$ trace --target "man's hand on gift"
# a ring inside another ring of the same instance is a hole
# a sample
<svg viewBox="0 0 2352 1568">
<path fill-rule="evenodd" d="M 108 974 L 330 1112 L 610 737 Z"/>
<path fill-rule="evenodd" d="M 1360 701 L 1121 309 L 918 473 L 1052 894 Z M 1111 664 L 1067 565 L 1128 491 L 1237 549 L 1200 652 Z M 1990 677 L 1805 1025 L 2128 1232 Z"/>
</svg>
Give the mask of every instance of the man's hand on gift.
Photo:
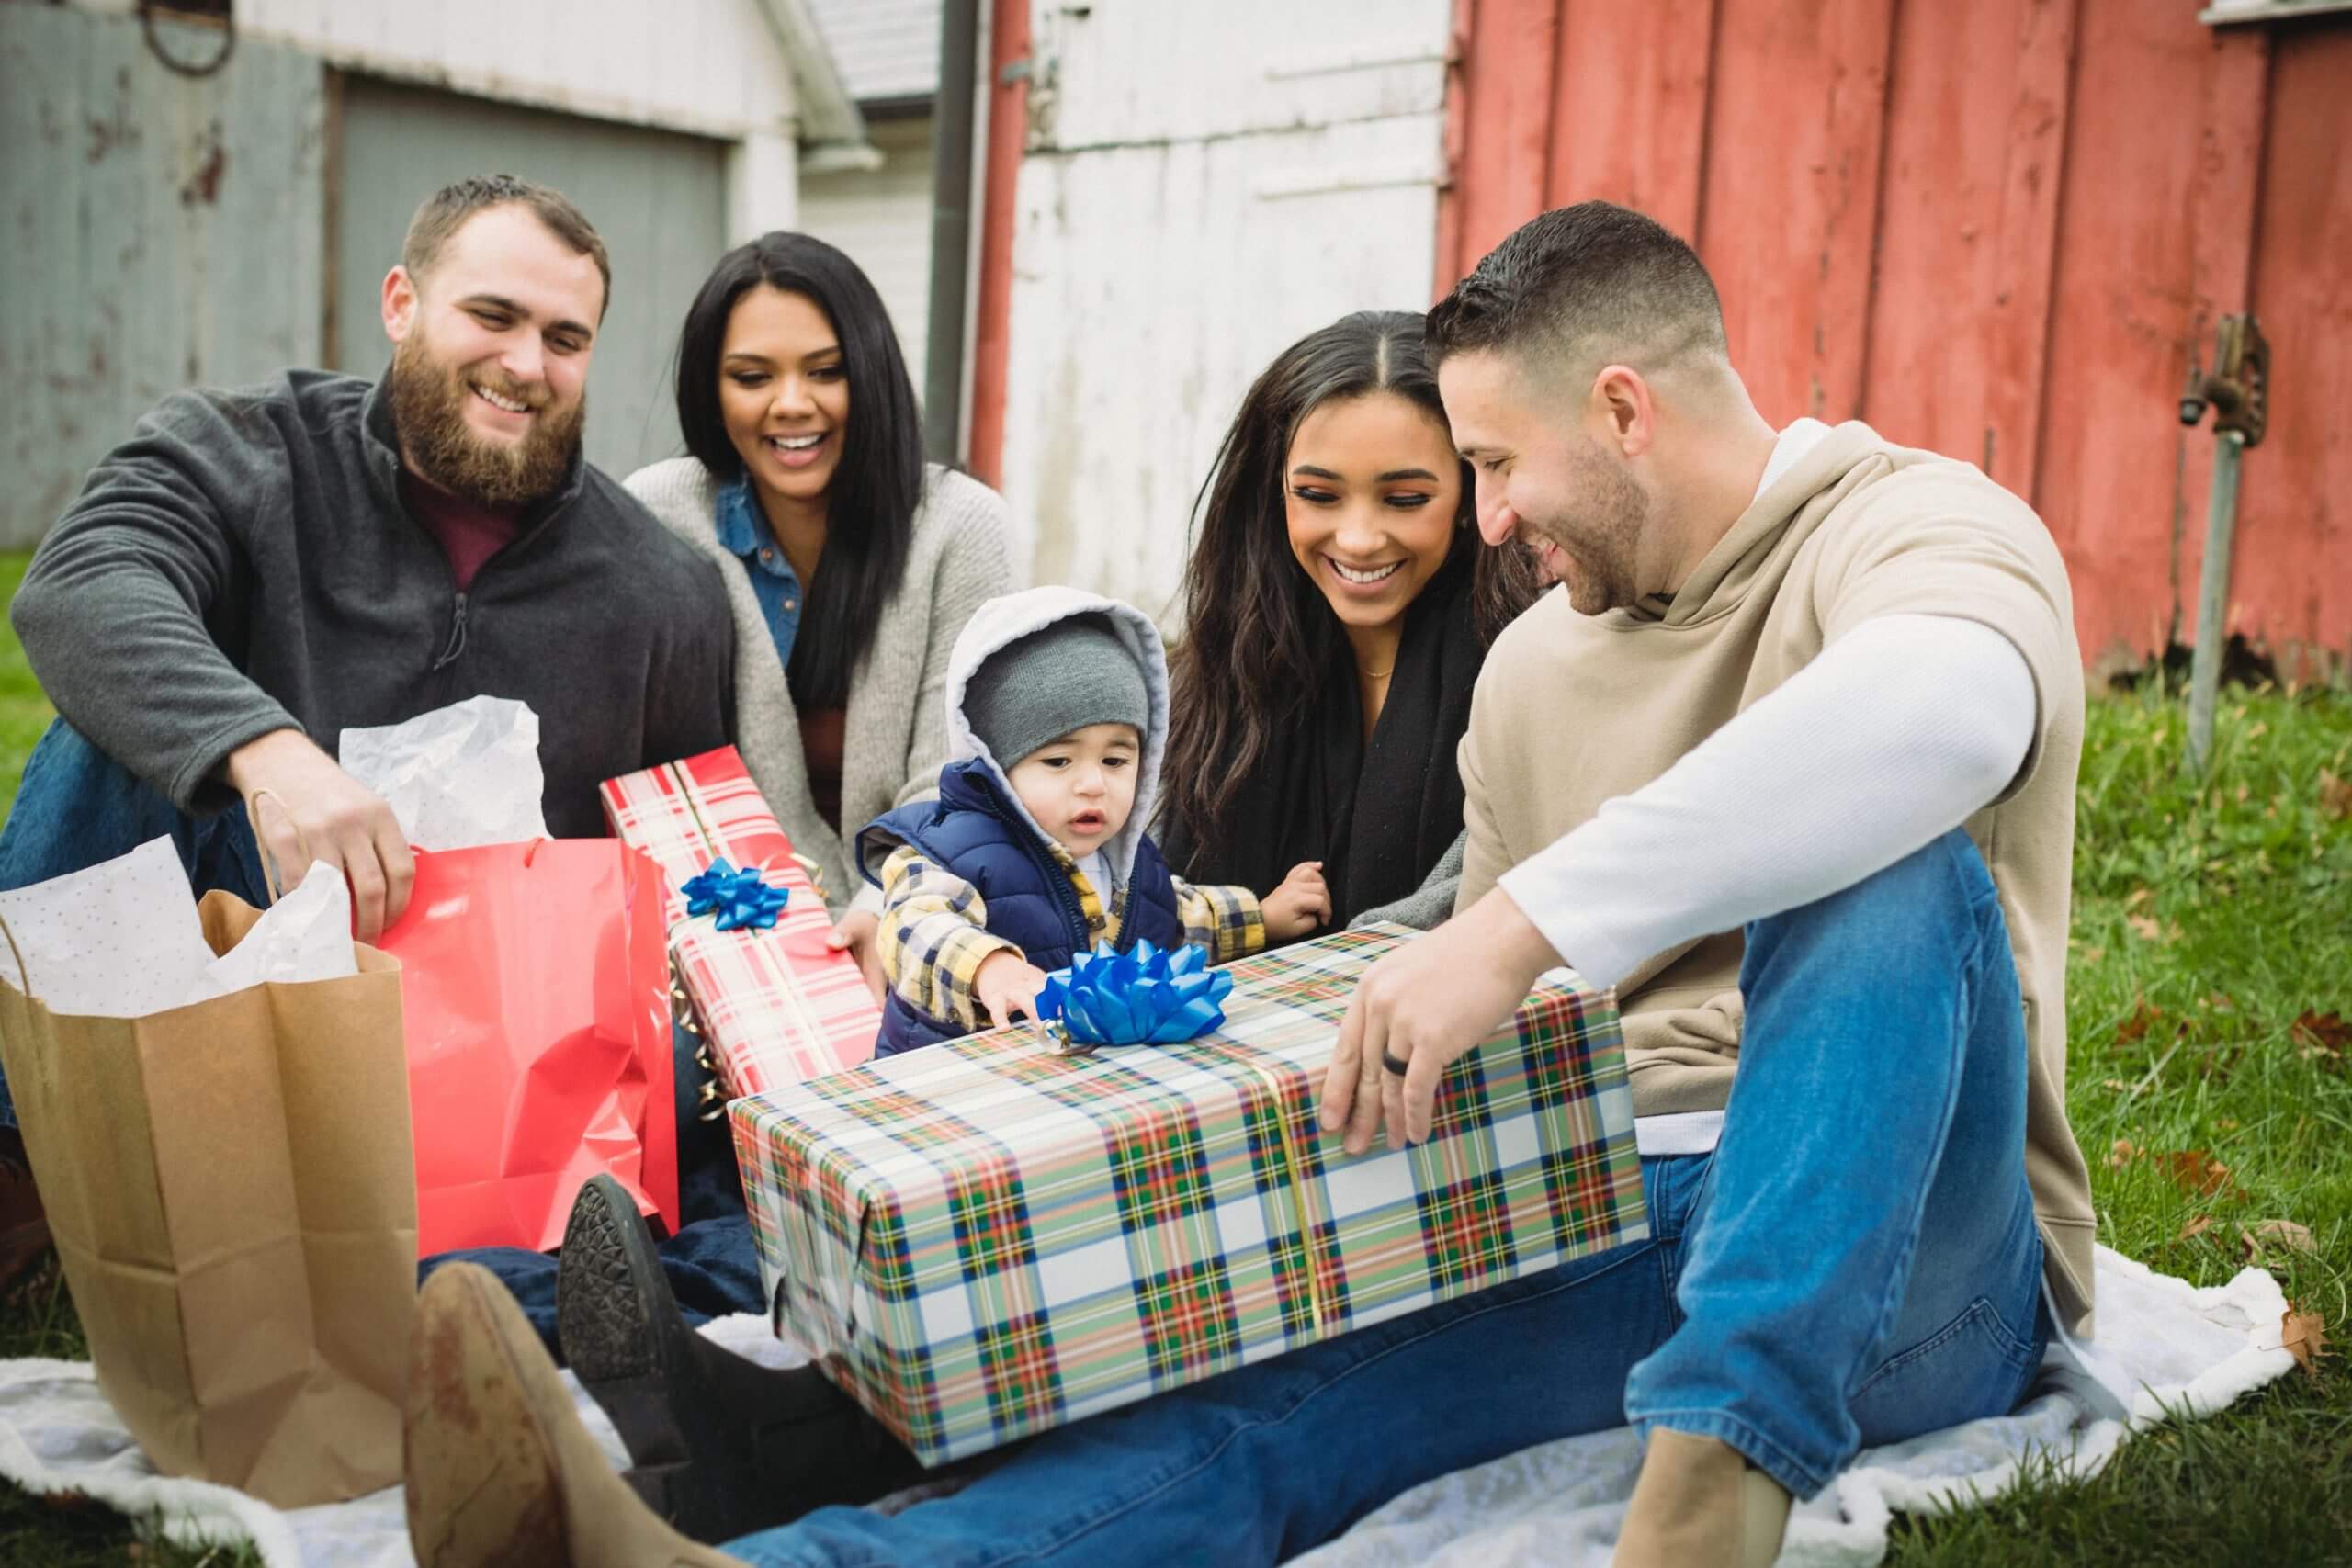
<svg viewBox="0 0 2352 1568">
<path fill-rule="evenodd" d="M 1541 975 L 1562 961 L 1505 891 L 1498 886 L 1452 920 L 1406 943 L 1371 966 L 1359 984 L 1341 1025 L 1321 1104 L 1321 1126 L 1328 1134 L 1345 1130 L 1344 1146 L 1351 1155 L 1365 1150 L 1384 1120 L 1390 1149 L 1429 1138 L 1436 1087 L 1448 1066 L 1488 1037 L 1522 1002 Z"/>
<path fill-rule="evenodd" d="M 1261 916 L 1270 941 L 1285 942 L 1304 936 L 1331 918 L 1331 904 L 1320 861 L 1295 865 L 1281 884 L 1261 900 Z"/>
<path fill-rule="evenodd" d="M 1028 963 L 1017 948 L 1001 948 L 982 961 L 973 978 L 974 998 L 992 1023 L 999 1026 L 1012 1022 L 1015 1014 L 1035 1021 L 1038 996 L 1047 981 L 1046 972 Z"/>
<path fill-rule="evenodd" d="M 878 914 L 869 909 L 853 908 L 831 930 L 826 945 L 833 951 L 847 950 L 854 955 L 876 1004 L 887 1001 L 888 985 L 880 951 Z"/>
<path fill-rule="evenodd" d="M 351 888 L 356 938 L 371 943 L 405 911 L 413 885 L 414 863 L 399 821 L 387 803 L 344 771 L 331 756 L 298 730 L 278 729 L 229 752 L 223 767 L 223 778 L 242 796 L 268 874 L 274 865 L 277 887 L 288 890 L 299 884 L 314 860 L 342 870 Z"/>
</svg>

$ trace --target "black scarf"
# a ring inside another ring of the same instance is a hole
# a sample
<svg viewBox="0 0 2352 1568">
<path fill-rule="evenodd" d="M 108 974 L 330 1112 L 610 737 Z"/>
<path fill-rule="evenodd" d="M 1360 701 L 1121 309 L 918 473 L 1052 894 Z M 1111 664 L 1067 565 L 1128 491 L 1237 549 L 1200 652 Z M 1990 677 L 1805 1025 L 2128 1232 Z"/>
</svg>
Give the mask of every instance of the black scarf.
<svg viewBox="0 0 2352 1568">
<path fill-rule="evenodd" d="M 1473 550 L 1461 550 L 1410 604 L 1387 695 L 1368 748 L 1363 739 L 1359 690 L 1351 647 L 1341 639 L 1314 700 L 1291 721 L 1242 785 L 1219 843 L 1194 843 L 1182 822 L 1170 821 L 1159 846 L 1180 875 L 1199 884 L 1238 884 L 1263 896 L 1302 861 L 1322 860 L 1335 907 L 1329 930 L 1344 927 L 1355 915 L 1413 892 L 1463 829 L 1464 799 L 1455 750 L 1468 723 L 1473 689 L 1486 653 L 1472 619 Z"/>
</svg>

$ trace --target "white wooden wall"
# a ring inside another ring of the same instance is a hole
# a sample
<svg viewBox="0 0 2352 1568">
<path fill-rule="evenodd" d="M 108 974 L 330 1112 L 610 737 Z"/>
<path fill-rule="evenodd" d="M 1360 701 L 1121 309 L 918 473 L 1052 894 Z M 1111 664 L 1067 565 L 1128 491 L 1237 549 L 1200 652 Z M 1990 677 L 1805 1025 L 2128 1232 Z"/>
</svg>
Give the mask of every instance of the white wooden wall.
<svg viewBox="0 0 2352 1568">
<path fill-rule="evenodd" d="M 853 96 L 862 100 L 926 97 L 935 93 L 938 82 L 941 0 L 813 0 L 818 23 Z"/>
<path fill-rule="evenodd" d="M 399 0 L 398 4 L 347 0 L 236 0 L 239 27 L 247 33 L 296 44 L 344 67 L 411 79 L 480 96 L 734 139 L 751 130 L 789 127 L 796 104 L 790 68 L 759 0 Z"/>
<path fill-rule="evenodd" d="M 926 117 L 867 121 L 871 143 L 885 155 L 883 167 L 870 172 L 805 175 L 801 180 L 798 228 L 838 246 L 858 263 L 875 283 L 889 312 L 919 397 L 924 382 L 929 298 L 933 192 L 932 120 Z"/>
<path fill-rule="evenodd" d="M 1034 581 L 1070 582 L 1126 598 L 1165 621 L 1180 580 L 1192 500 L 1244 390 L 1272 355 L 1296 338 L 1353 309 L 1424 309 L 1431 299 L 1437 189 L 1442 168 L 1443 59 L 1452 0 L 1197 0 L 1173 6 L 1149 0 L 1035 0 L 1031 122 L 1018 196 L 1002 475 L 1012 514 L 1028 530 Z"/>
<path fill-rule="evenodd" d="M 129 435 L 137 419 L 165 394 L 192 384 L 238 385 L 319 359 L 323 290 L 324 70 L 306 53 L 254 39 L 219 73 L 195 79 L 174 74 L 155 59 L 130 17 L 0 0 L 0 549 L 30 546 L 77 495 L 88 468 Z M 218 35 L 166 20 L 157 25 L 166 49 L 202 61 Z"/>
</svg>

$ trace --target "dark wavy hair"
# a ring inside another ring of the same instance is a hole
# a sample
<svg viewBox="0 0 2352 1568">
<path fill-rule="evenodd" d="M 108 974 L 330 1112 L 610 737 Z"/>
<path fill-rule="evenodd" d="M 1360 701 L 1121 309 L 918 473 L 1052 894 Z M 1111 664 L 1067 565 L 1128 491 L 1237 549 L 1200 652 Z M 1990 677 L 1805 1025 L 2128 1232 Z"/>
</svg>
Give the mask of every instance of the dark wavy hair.
<svg viewBox="0 0 2352 1568">
<path fill-rule="evenodd" d="M 921 425 L 914 392 L 886 306 L 869 278 L 844 253 L 811 235 L 778 231 L 765 234 L 722 255 L 687 312 L 676 354 L 675 388 L 679 425 L 688 450 L 722 483 L 741 477 L 744 467 L 725 430 L 719 404 L 718 368 L 728 321 L 741 294 L 761 284 L 809 298 L 828 320 L 840 343 L 851 400 L 841 457 L 828 499 L 826 540 L 813 581 L 804 585 L 804 604 L 786 675 L 792 697 L 804 709 L 844 706 L 852 674 L 869 649 L 881 610 L 896 591 L 910 550 L 913 517 L 922 499 L 924 472 Z"/>
<path fill-rule="evenodd" d="M 1244 782 L 1319 692 L 1346 643 L 1340 624 L 1290 550 L 1286 523 L 1284 467 L 1298 425 L 1324 403 L 1385 391 L 1407 398 L 1445 425 L 1444 412 L 1424 345 L 1424 317 L 1413 311 L 1355 312 L 1299 340 L 1275 358 L 1247 392 L 1194 505 L 1192 549 L 1184 577 L 1186 624 L 1170 660 L 1172 724 L 1162 774 L 1163 809 L 1202 846 L 1220 841 Z M 1448 564 L 1474 554 L 1471 592 L 1475 625 L 1487 642 L 1535 598 L 1540 587 L 1532 558 L 1515 542 L 1497 549 L 1484 547 L 1472 522 L 1476 490 L 1467 464 L 1460 464 L 1460 502 Z"/>
</svg>

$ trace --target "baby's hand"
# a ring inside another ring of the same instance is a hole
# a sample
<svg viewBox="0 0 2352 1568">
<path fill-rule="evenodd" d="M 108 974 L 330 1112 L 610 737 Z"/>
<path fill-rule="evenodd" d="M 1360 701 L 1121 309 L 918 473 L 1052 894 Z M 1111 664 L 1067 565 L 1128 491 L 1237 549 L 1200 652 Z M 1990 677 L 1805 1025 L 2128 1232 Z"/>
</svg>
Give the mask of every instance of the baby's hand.
<svg viewBox="0 0 2352 1568">
<path fill-rule="evenodd" d="M 1046 983 L 1046 974 L 1027 961 L 1017 949 L 1001 949 L 983 960 L 974 977 L 973 988 L 976 1000 L 995 1026 L 1012 1022 L 1016 1012 L 1031 1021 L 1036 1018 L 1037 997 Z"/>
<path fill-rule="evenodd" d="M 1285 942 L 1305 935 L 1330 918 L 1331 908 L 1328 888 L 1322 874 L 1322 863 L 1302 863 L 1292 869 L 1280 886 L 1261 899 L 1261 913 L 1270 940 Z"/>
</svg>

